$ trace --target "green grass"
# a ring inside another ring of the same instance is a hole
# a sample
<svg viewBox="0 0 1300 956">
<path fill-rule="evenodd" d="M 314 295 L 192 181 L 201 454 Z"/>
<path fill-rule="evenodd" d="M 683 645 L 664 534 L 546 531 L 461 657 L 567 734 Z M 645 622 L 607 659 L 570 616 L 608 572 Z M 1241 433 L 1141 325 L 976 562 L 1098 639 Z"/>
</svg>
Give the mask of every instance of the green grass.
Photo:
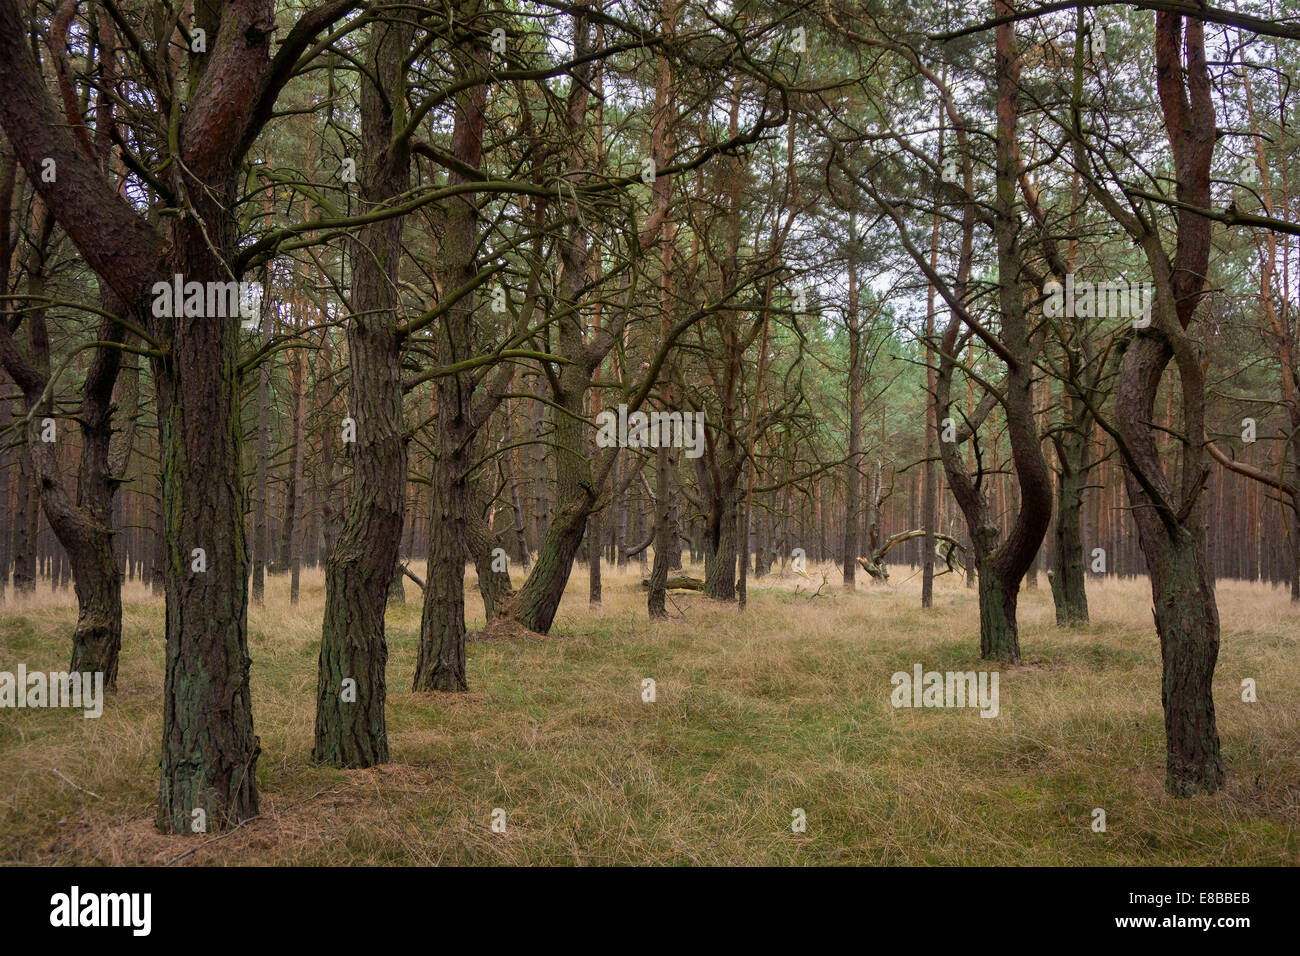
<svg viewBox="0 0 1300 956">
<path fill-rule="evenodd" d="M 1046 587 L 1021 596 L 1023 667 L 1001 669 L 1000 717 L 982 720 L 977 710 L 893 709 L 889 676 L 896 670 L 979 670 L 975 593 L 943 577 L 933 612 L 921 614 L 916 579 L 894 588 L 862 585 L 853 595 L 828 587 L 811 601 L 800 578 L 761 580 L 744 615 L 692 595 L 673 597 L 684 617 L 650 624 L 636 566 L 627 574 L 606 571 L 604 607 L 587 608 L 584 573 L 576 571 L 552 637 L 471 641 L 468 695 L 415 695 L 409 690 L 418 636 L 419 604 L 391 608 L 388 717 L 392 764 L 358 772 L 315 767 L 310 760 L 323 582 L 319 574 L 304 575 L 302 604 L 289 608 L 283 579 L 271 582 L 267 606 L 250 610 L 254 720 L 260 739 L 261 817 L 226 835 L 168 837 L 152 827 L 160 734 L 162 606 L 141 589 L 128 587 L 120 691 L 97 721 L 70 711 L 0 710 L 0 862 L 34 864 L 977 864 L 1295 864 L 1300 861 L 1300 614 L 1279 590 L 1231 581 L 1218 588 L 1224 631 L 1215 694 L 1229 784 L 1218 795 L 1178 801 L 1165 795 L 1159 652 L 1143 580 L 1091 583 L 1092 624 L 1072 630 L 1056 629 Z M 0 606 L 0 670 L 65 668 L 75 612 L 70 597 L 43 590 L 23 607 Z M 1258 680 L 1259 703 L 1240 701 L 1241 678 Z M 1095 806 L 1106 809 L 1107 833 L 1090 829 Z M 641 701 L 641 680 L 656 680 L 657 702 Z M 490 829 L 493 808 L 506 810 L 506 833 Z M 806 812 L 807 832 L 791 832 L 793 809 Z M 482 620 L 470 572 L 469 610 Z"/>
</svg>

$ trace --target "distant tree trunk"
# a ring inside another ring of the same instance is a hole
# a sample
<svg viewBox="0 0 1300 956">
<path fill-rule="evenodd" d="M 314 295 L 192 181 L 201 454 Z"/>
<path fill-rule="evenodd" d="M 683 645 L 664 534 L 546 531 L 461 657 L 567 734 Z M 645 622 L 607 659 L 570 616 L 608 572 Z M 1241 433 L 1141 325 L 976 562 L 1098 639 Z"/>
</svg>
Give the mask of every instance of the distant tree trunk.
<svg viewBox="0 0 1300 956">
<path fill-rule="evenodd" d="M 164 571 L 166 566 L 167 556 L 164 517 L 162 511 L 162 486 L 159 480 L 157 497 L 153 500 L 153 509 L 150 513 L 151 523 L 151 548 L 149 574 L 151 593 L 156 597 L 165 595 L 166 580 Z"/>
<path fill-rule="evenodd" d="M 668 447 L 659 447 L 656 456 L 656 480 L 654 510 L 655 524 L 654 531 L 655 551 L 648 596 L 648 612 L 652 619 L 666 617 L 666 585 L 670 563 L 669 554 L 676 540 L 677 532 L 672 520 L 672 489 L 670 457 Z"/>
<path fill-rule="evenodd" d="M 389 605 L 400 605 L 406 603 L 406 598 L 403 580 L 404 576 L 402 572 L 402 558 L 399 552 L 395 559 L 395 563 L 387 599 Z"/>
<path fill-rule="evenodd" d="M 548 532 L 550 520 L 549 505 L 548 470 L 549 450 L 546 445 L 538 443 L 532 447 L 532 465 L 531 488 L 533 528 L 536 550 L 540 550 L 541 544 Z M 551 438 L 547 433 L 544 401 L 530 401 L 529 408 L 533 436 Z M 538 383 L 537 389 L 540 396 L 544 398 L 545 386 Z"/>
<path fill-rule="evenodd" d="M 321 504 L 321 550 L 318 554 L 317 564 L 325 564 L 339 537 L 345 517 L 345 509 L 340 506 L 338 488 L 341 480 L 340 467 L 336 453 L 336 441 L 340 436 L 340 416 L 335 417 L 328 386 L 321 384 L 330 377 L 319 369 L 330 369 L 328 336 L 322 334 L 316 383 L 317 397 L 315 402 L 318 420 L 329 423 L 320 429 L 321 452 L 313 474 L 313 483 L 316 487 L 316 495 Z"/>
<path fill-rule="evenodd" d="M 601 574 L 602 556 L 601 540 L 602 528 L 600 510 L 595 510 L 587 517 L 587 528 L 585 536 L 588 558 L 589 580 L 589 606 L 595 608 L 601 606 L 603 589 Z"/>
<path fill-rule="evenodd" d="M 297 605 L 299 595 L 300 555 L 296 545 L 303 471 L 303 448 L 305 437 L 305 426 L 303 384 L 303 356 L 300 350 L 295 350 L 288 359 L 290 371 L 290 386 L 293 392 L 290 431 L 290 441 L 285 511 L 281 532 L 279 569 L 290 574 L 290 604 Z"/>
<path fill-rule="evenodd" d="M 937 424 L 935 400 L 936 376 L 934 348 L 936 291 L 934 283 L 930 281 L 927 285 L 927 306 L 925 330 L 924 354 L 926 369 L 926 424 L 922 455 L 922 527 L 926 533 L 923 541 L 921 605 L 924 610 L 933 607 L 935 534 L 938 529 L 938 501 L 937 478 L 935 465 Z M 930 261 L 932 269 L 937 267 L 940 239 L 941 216 L 937 207 L 932 226 Z M 943 151 L 945 111 L 939 108 L 939 149 Z"/>
<path fill-rule="evenodd" d="M 503 555 L 493 553 L 499 546 L 497 538 L 491 532 L 490 526 L 483 516 L 481 508 L 473 507 L 468 520 L 468 542 L 471 555 L 474 559 L 485 616 L 485 621 L 489 622 L 501 615 L 510 602 L 514 593 L 508 562 L 498 568 L 498 561 Z"/>
<path fill-rule="evenodd" d="M 269 541 L 268 516 L 268 460 L 270 452 L 270 410 L 271 396 L 270 383 L 271 363 L 267 359 L 259 369 L 257 460 L 254 499 L 254 531 L 252 597 L 253 603 L 259 606 L 264 605 L 265 573 Z M 264 346 L 271 341 L 273 314 L 269 267 L 263 272 L 262 339 Z"/>
<path fill-rule="evenodd" d="M 511 511 L 518 558 L 522 568 L 526 569 L 530 566 L 531 558 L 520 494 L 517 449 L 511 449 L 506 456 L 507 475 L 506 479 L 509 483 L 511 498 Z M 510 406 L 507 400 L 504 418 L 504 441 L 507 448 L 514 443 L 512 427 L 512 415 Z"/>
<path fill-rule="evenodd" d="M 19 457 L 20 466 L 18 478 L 15 513 L 13 524 L 13 587 L 15 593 L 33 593 L 36 587 L 35 546 L 35 518 L 38 501 L 34 488 L 35 478 L 30 449 L 30 437 L 25 434 Z"/>
<path fill-rule="evenodd" d="M 849 278 L 847 326 L 849 345 L 848 389 L 849 393 L 848 457 L 844 467 L 845 485 L 845 519 L 843 570 L 843 586 L 849 590 L 855 590 L 857 558 L 860 553 L 860 543 L 858 538 L 862 480 L 861 465 L 863 362 L 856 265 L 856 252 L 855 217 L 851 215 L 849 229 Z"/>
</svg>

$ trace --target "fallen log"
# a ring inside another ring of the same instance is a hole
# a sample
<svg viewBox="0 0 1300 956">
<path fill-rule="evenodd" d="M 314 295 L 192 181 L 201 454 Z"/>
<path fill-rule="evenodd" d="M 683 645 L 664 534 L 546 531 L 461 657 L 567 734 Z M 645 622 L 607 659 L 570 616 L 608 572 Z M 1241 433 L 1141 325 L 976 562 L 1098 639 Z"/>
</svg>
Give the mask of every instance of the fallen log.
<svg viewBox="0 0 1300 956">
<path fill-rule="evenodd" d="M 675 589 L 682 590 L 703 591 L 705 582 L 703 580 L 685 575 L 669 576 L 666 582 L 666 589 L 671 590 Z M 641 587 L 648 589 L 650 584 L 649 579 L 642 579 Z"/>
</svg>

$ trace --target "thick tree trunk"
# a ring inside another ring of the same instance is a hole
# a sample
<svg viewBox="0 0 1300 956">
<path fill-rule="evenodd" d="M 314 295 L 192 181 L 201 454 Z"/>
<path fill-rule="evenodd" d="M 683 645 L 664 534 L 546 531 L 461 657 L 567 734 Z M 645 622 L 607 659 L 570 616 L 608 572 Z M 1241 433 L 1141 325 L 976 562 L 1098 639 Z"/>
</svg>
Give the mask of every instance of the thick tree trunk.
<svg viewBox="0 0 1300 956">
<path fill-rule="evenodd" d="M 567 210 L 578 222 L 568 228 L 558 241 L 560 263 L 559 300 L 573 311 L 559 322 L 557 337 L 561 353 L 573 362 L 565 365 L 552 385 L 554 406 L 547 408 L 557 481 L 554 505 L 532 569 L 513 600 L 512 618 L 523 626 L 542 634 L 550 630 L 590 516 L 612 466 L 611 449 L 602 449 L 598 468 L 593 469 L 584 429 L 585 395 L 593 374 L 615 341 L 606 329 L 594 328 L 590 343 L 580 309 L 588 263 L 587 238 L 575 203 L 568 203 Z M 565 163 L 574 176 L 581 176 L 586 163 L 577 144 L 585 129 L 592 65 L 585 61 L 572 72 L 574 80 L 566 104 L 567 130 L 573 142 Z M 574 58 L 581 60 L 591 49 L 591 22 L 583 7 L 574 10 Z M 539 424 L 537 434 L 548 433 Z"/>
<path fill-rule="evenodd" d="M 561 503 L 554 514 L 531 572 L 519 591 L 513 617 L 526 628 L 543 634 L 548 633 L 561 599 L 583 536 L 587 512 L 592 505 L 576 501 L 570 504 Z"/>
<path fill-rule="evenodd" d="M 165 586 L 167 601 L 163 734 L 158 826 L 167 832 L 190 833 L 202 823 L 209 832 L 227 829 L 259 813 L 255 772 L 260 746 L 253 730 L 247 638 L 248 557 L 244 531 L 244 500 L 238 394 L 237 323 L 213 318 L 207 321 L 167 320 L 164 332 L 173 344 L 170 361 L 154 360 L 163 460 L 163 508 L 166 536 Z M 173 240 L 173 270 L 189 281 L 225 281 L 225 264 L 212 254 L 208 239 L 216 231 L 218 248 L 232 249 L 228 211 L 233 205 L 228 194 L 203 197 L 200 217 L 207 227 L 178 227 Z"/>
<path fill-rule="evenodd" d="M 1166 790 L 1176 796 L 1218 792 L 1225 780 L 1211 690 L 1219 643 L 1219 622 L 1206 540 L 1205 487 L 1208 471 L 1205 442 L 1205 370 L 1201 352 L 1187 332 L 1207 291 L 1212 223 L 1203 217 L 1180 212 L 1173 260 L 1151 227 L 1121 218 L 1132 236 L 1142 243 L 1156 283 L 1151 327 L 1138 333 L 1125 351 L 1115 405 L 1118 430 L 1124 441 L 1125 484 L 1151 581 L 1156 627 L 1160 637 L 1163 665 L 1162 692 L 1166 729 Z M 1161 11 L 1156 17 L 1155 44 L 1157 85 L 1176 172 L 1176 199 L 1193 207 L 1207 208 L 1211 201 L 1211 170 L 1216 137 L 1212 87 L 1206 56 L 1203 21 L 1183 17 Z M 1184 440 L 1174 462 L 1161 455 L 1154 408 L 1164 374 L 1171 361 L 1175 363 L 1181 411 L 1178 433 Z M 1179 476 L 1174 488 L 1166 471 Z M 1076 159 L 1084 158 L 1076 145 Z"/>
<path fill-rule="evenodd" d="M 1167 741 L 1166 790 L 1177 797 L 1218 792 L 1225 778 L 1211 688 L 1219 649 L 1219 624 L 1212 573 L 1206 557 L 1204 533 L 1184 531 L 1172 535 L 1162 532 L 1142 540 L 1152 584 L 1156 628 L 1160 636 L 1162 663 L 1162 701 Z"/>
<path fill-rule="evenodd" d="M 737 505 L 735 484 L 722 488 L 710 514 L 704 543 L 706 594 L 716 600 L 733 601 L 736 597 L 735 587 L 737 564 Z"/>
<path fill-rule="evenodd" d="M 315 35 L 354 6 L 336 1 L 305 14 L 284 41 L 274 66 L 269 52 L 275 14 L 270 0 L 243 0 L 196 6 L 194 23 L 205 30 L 212 46 L 204 56 L 189 59 L 186 105 L 175 140 L 180 150 L 158 169 L 185 212 L 166 219 L 166 237 L 142 217 L 86 154 L 47 91 L 17 4 L 0 0 L 0 119 L 28 175 L 97 276 L 121 301 L 120 313 L 147 330 L 164 354 L 152 358 L 161 446 L 167 601 L 163 731 L 158 824 L 172 832 L 225 829 L 257 814 L 255 773 L 259 742 L 253 733 L 248 687 L 247 614 L 248 583 L 238 405 L 237 324 L 214 316 L 203 321 L 155 315 L 147 303 L 154 280 L 179 274 L 184 282 L 234 281 L 229 264 L 237 259 L 235 180 L 248 145 L 272 112 L 271 108 L 296 59 Z M 57 180 L 37 175 L 45 157 L 57 162 Z M 150 90 L 158 101 L 171 92 Z"/>
<path fill-rule="evenodd" d="M 957 448 L 974 434 L 993 406 L 994 398 L 988 395 L 957 430 L 957 441 L 939 441 L 947 482 L 962 511 L 972 541 L 973 565 L 977 567 L 981 620 L 981 657 L 1015 665 L 1020 660 L 1016 618 L 1017 594 L 1025 574 L 1035 561 L 1051 519 L 1052 489 L 1032 400 L 1035 346 L 1030 334 L 1024 291 L 1024 254 L 1016 202 L 1019 167 L 1016 149 L 1020 72 L 1013 24 L 1004 22 L 996 30 L 996 74 L 998 86 L 997 197 L 993 208 L 998 267 L 998 300 L 1001 329 L 1000 351 L 1008 369 L 997 399 L 1005 415 L 1005 430 L 1010 442 L 1019 498 L 1014 524 L 1000 544 L 1001 531 L 985 480 L 987 463 L 981 462 L 974 481 Z M 940 416 L 951 417 L 951 391 L 959 323 L 955 314 L 945 333 L 936 385 L 936 402 Z M 964 299 L 969 247 L 965 249 L 959 282 L 960 299 Z M 997 0 L 996 9 L 999 14 L 1008 12 L 1005 0 Z"/>
<path fill-rule="evenodd" d="M 1019 585 L 1018 581 L 1009 585 L 999 578 L 993 558 L 986 555 L 978 561 L 978 587 L 980 622 L 981 658 L 1011 664 L 1020 663 L 1020 652 L 1016 615 Z"/>
</svg>

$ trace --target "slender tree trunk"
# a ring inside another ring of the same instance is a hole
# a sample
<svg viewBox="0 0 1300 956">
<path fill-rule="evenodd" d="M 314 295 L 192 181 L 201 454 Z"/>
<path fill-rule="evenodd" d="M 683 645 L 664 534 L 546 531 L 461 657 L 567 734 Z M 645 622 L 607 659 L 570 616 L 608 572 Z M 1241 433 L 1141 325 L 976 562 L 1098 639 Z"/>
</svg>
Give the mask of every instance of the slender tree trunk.
<svg viewBox="0 0 1300 956">
<path fill-rule="evenodd" d="M 677 530 L 674 524 L 671 501 L 673 496 L 669 448 L 659 447 L 656 457 L 656 477 L 654 511 L 655 520 L 654 537 L 654 559 L 650 576 L 648 603 L 649 616 L 653 619 L 666 617 L 666 589 L 670 560 L 669 555 L 676 539 Z"/>
<path fill-rule="evenodd" d="M 467 691 L 464 576 L 468 550 L 471 498 L 468 473 L 471 467 L 474 431 L 474 387 L 471 374 L 447 375 L 437 380 L 438 420 L 438 451 L 434 471 L 429 555 L 414 690 Z M 446 289 L 461 289 L 476 277 L 475 250 L 478 240 L 478 215 L 474 192 L 452 199 L 445 211 L 446 228 L 439 250 L 440 273 Z M 463 162 L 477 169 L 482 159 L 486 84 L 475 84 L 457 95 L 451 150 Z M 445 364 L 461 363 L 472 356 L 474 332 L 474 294 L 463 295 L 443 316 L 438 358 Z M 487 58 L 482 45 L 470 47 L 458 64 L 463 75 L 477 75 Z M 468 0 L 460 5 L 468 21 L 478 15 L 478 0 Z M 450 170 L 448 183 L 468 182 L 458 171 Z"/>
<path fill-rule="evenodd" d="M 532 562 L 526 531 L 521 499 L 517 449 L 512 449 L 506 454 L 507 474 L 511 497 L 511 511 L 518 558 L 523 569 L 527 570 Z M 514 443 L 512 425 L 512 410 L 507 400 L 504 418 L 504 441 L 507 448 Z"/>
<path fill-rule="evenodd" d="M 593 511 L 588 517 L 585 537 L 587 544 L 589 579 L 589 607 L 596 608 L 601 606 L 603 588 L 601 575 L 602 555 L 601 538 L 602 530 L 601 511 Z"/>
<path fill-rule="evenodd" d="M 848 307 L 849 367 L 848 373 L 849 411 L 848 459 L 845 464 L 845 523 L 843 569 L 843 587 L 854 591 L 856 584 L 857 557 L 860 552 L 859 531 L 862 479 L 861 470 L 863 361 L 857 284 L 855 218 L 850 216 L 850 241 Z"/>
<path fill-rule="evenodd" d="M 388 761 L 385 715 L 387 650 L 384 615 L 392 576 L 397 565 L 407 477 L 407 452 L 402 419 L 401 344 L 396 331 L 402 220 L 401 216 L 361 226 L 352 243 L 352 313 L 347 327 L 350 366 L 349 415 L 355 425 L 355 442 L 350 443 L 353 464 L 347 520 L 326 564 L 326 601 L 319 666 L 313 759 L 332 766 L 364 767 Z M 405 124 L 405 58 L 410 49 L 414 30 L 405 12 L 393 12 L 391 18 L 372 24 L 365 53 L 372 72 L 361 82 L 362 167 L 362 206 L 380 204 L 404 193 L 409 184 L 409 147 L 393 144 L 394 132 Z"/>
<path fill-rule="evenodd" d="M 30 438 L 25 436 L 19 458 L 19 469 L 13 528 L 13 587 L 15 594 L 35 592 L 35 537 L 32 525 L 38 502 L 34 489 L 34 471 L 30 449 Z"/>
<path fill-rule="evenodd" d="M 265 572 L 269 542 L 268 523 L 268 459 L 270 452 L 270 409 L 271 397 L 270 382 L 271 364 L 269 360 L 263 363 L 259 371 L 257 459 L 254 507 L 254 533 L 252 595 L 253 602 L 260 607 L 264 604 Z M 271 341 L 273 316 L 270 268 L 263 272 L 262 339 L 264 346 Z"/>
</svg>

